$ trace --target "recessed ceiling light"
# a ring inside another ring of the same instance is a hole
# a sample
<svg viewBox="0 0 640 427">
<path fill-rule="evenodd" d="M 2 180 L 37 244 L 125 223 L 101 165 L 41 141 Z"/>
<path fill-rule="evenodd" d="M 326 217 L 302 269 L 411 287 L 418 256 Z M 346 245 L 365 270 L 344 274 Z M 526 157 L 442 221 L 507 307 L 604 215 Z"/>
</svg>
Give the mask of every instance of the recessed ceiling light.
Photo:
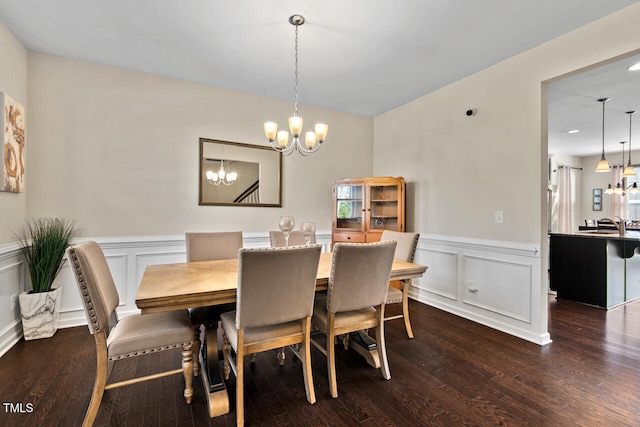
<svg viewBox="0 0 640 427">
<path fill-rule="evenodd" d="M 567 133 L 571 134 L 578 133 L 581 131 L 577 129 L 574 129 L 572 130 L 567 131 Z"/>
<path fill-rule="evenodd" d="M 637 63 L 632 65 L 628 67 L 628 70 L 633 71 L 639 71 L 640 69 L 640 62 Z"/>
</svg>

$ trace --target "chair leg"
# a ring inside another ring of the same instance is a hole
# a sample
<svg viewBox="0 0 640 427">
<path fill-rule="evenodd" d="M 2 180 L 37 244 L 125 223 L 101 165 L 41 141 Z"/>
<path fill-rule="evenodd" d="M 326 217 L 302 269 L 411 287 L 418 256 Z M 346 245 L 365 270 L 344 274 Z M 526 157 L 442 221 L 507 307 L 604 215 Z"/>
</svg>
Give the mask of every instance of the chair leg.
<svg viewBox="0 0 640 427">
<path fill-rule="evenodd" d="M 391 376 L 388 364 L 386 349 L 386 345 L 384 331 L 384 313 L 385 305 L 383 304 L 380 306 L 376 307 L 376 314 L 378 318 L 378 325 L 376 328 L 376 338 L 378 354 L 380 358 L 380 362 L 382 375 L 386 380 L 390 380 Z"/>
<path fill-rule="evenodd" d="M 244 330 L 238 330 L 236 358 L 236 406 L 237 426 L 244 426 L 244 381 L 243 377 L 244 373 Z"/>
<path fill-rule="evenodd" d="M 193 395 L 194 394 L 192 385 L 193 377 L 194 366 L 193 359 L 193 353 L 192 344 L 188 344 L 183 346 L 182 357 L 182 361 L 183 373 L 185 380 L 185 385 L 184 396 L 187 404 L 191 403 Z"/>
<path fill-rule="evenodd" d="M 347 333 L 343 335 L 342 340 L 343 347 L 346 352 L 349 348 L 350 344 L 350 337 L 349 333 Z"/>
<path fill-rule="evenodd" d="M 285 361 L 286 356 L 285 353 L 285 348 L 283 347 L 281 347 L 278 351 L 277 355 L 279 366 L 283 366 Z"/>
<path fill-rule="evenodd" d="M 96 376 L 90 403 L 83 422 L 83 426 L 92 426 L 95 420 L 105 389 L 108 373 L 108 360 L 106 342 L 106 338 L 104 332 L 97 332 L 94 336 L 97 350 L 96 359 Z"/>
<path fill-rule="evenodd" d="M 199 356 L 201 345 L 201 325 L 194 325 L 194 332 L 193 355 L 193 368 L 194 376 L 199 376 L 200 372 Z"/>
<path fill-rule="evenodd" d="M 306 394 L 308 402 L 312 404 L 316 403 L 315 391 L 313 382 L 310 349 L 310 332 L 311 318 L 307 317 L 303 322 L 304 332 L 304 341 L 302 346 L 303 372 Z"/>
<path fill-rule="evenodd" d="M 335 313 L 329 313 L 329 321 L 327 335 L 326 339 L 327 353 L 327 366 L 328 370 L 329 380 L 330 395 L 334 398 L 338 398 L 337 385 L 336 373 L 335 364 L 335 336 L 334 332 L 335 322 Z"/>
<path fill-rule="evenodd" d="M 403 307 L 403 317 L 407 334 L 410 339 L 413 339 L 414 337 L 409 317 L 408 296 L 409 289 L 411 285 L 411 280 L 402 281 L 403 285 L 403 303 L 402 301 Z"/>
</svg>

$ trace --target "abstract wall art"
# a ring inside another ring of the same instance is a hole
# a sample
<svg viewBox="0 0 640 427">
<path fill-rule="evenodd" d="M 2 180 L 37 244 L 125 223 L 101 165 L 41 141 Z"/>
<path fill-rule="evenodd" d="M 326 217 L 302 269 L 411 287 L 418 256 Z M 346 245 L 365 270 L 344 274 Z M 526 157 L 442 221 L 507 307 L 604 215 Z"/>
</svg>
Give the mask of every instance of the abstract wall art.
<svg viewBox="0 0 640 427">
<path fill-rule="evenodd" d="M 2 183 L 0 181 L 0 191 L 13 192 L 19 193 L 24 191 L 24 177 L 25 123 L 25 108 L 5 93 L 0 92 L 0 103 L 2 106 L 3 113 L 0 119 L 3 131 L 3 141 Z"/>
</svg>

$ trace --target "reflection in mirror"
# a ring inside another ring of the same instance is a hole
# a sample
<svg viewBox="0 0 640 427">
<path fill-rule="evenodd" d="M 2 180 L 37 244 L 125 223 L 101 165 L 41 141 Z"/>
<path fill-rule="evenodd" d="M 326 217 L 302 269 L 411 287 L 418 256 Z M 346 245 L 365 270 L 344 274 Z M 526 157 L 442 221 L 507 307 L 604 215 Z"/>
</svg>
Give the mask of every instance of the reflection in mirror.
<svg viewBox="0 0 640 427">
<path fill-rule="evenodd" d="M 282 154 L 271 149 L 270 147 L 200 138 L 199 163 L 199 205 L 253 206 L 268 207 L 281 207 L 281 182 Z"/>
</svg>

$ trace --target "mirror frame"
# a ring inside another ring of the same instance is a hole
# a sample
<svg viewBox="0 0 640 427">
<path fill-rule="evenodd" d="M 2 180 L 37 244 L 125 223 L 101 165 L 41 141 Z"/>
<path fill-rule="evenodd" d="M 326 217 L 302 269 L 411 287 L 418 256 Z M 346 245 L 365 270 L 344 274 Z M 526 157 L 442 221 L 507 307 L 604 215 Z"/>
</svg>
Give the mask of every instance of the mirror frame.
<svg viewBox="0 0 640 427">
<path fill-rule="evenodd" d="M 282 207 L 282 153 L 272 149 L 272 147 L 226 141 L 204 138 L 199 138 L 199 156 L 198 160 L 199 166 L 198 184 L 199 206 L 227 206 L 250 207 Z M 277 203 L 248 203 L 226 202 L 212 202 L 203 200 L 203 185 L 204 181 L 203 176 L 203 165 L 204 143 L 213 143 L 225 145 L 230 145 L 247 149 L 266 150 L 278 156 L 277 177 L 278 199 Z"/>
</svg>

